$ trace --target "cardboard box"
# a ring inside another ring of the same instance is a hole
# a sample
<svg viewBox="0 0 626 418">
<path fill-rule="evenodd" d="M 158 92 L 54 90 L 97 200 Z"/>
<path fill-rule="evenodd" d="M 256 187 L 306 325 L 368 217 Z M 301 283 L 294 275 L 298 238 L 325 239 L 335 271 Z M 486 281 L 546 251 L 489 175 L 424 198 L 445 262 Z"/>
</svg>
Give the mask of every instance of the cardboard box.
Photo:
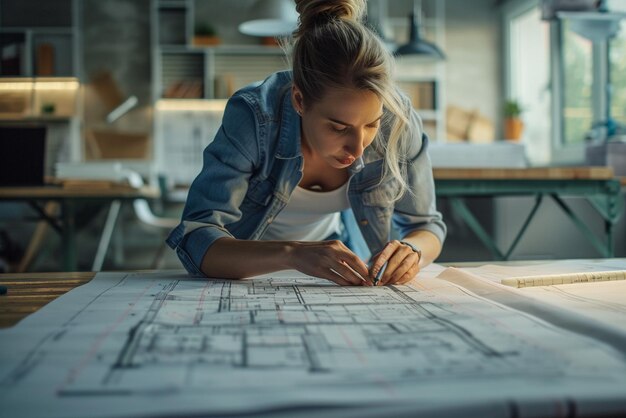
<svg viewBox="0 0 626 418">
<path fill-rule="evenodd" d="M 613 168 L 615 176 L 626 176 L 626 136 L 624 139 L 611 141 L 607 145 L 607 165 Z"/>
<path fill-rule="evenodd" d="M 90 160 L 97 159 L 145 159 L 150 157 L 150 142 L 148 134 L 138 133 L 121 132 L 109 130 L 92 130 L 86 132 L 86 158 Z"/>
<path fill-rule="evenodd" d="M 616 176 L 626 176 L 626 136 L 608 141 L 595 141 L 587 144 L 585 150 L 586 164 L 592 166 L 608 166 L 612 167 Z"/>
<path fill-rule="evenodd" d="M 456 106 L 451 105 L 447 107 L 446 120 L 446 127 L 447 141 L 454 142 L 468 141 L 474 143 L 492 143 L 495 139 L 495 129 L 491 120 L 480 114 L 478 110 L 469 110 Z"/>
</svg>

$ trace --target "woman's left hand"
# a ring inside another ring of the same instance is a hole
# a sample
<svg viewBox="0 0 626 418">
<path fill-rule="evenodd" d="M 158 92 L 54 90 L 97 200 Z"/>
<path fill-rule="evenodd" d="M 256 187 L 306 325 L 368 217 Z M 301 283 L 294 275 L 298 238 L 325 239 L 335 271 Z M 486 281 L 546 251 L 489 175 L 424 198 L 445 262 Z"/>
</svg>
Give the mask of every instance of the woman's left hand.
<svg viewBox="0 0 626 418">
<path fill-rule="evenodd" d="M 386 268 L 377 284 L 379 286 L 391 284 L 404 284 L 410 281 L 416 276 L 419 271 L 420 254 L 409 246 L 397 240 L 395 240 L 386 244 L 382 251 L 372 257 L 372 266 L 370 270 L 370 278 L 373 280 L 387 261 Z"/>
</svg>

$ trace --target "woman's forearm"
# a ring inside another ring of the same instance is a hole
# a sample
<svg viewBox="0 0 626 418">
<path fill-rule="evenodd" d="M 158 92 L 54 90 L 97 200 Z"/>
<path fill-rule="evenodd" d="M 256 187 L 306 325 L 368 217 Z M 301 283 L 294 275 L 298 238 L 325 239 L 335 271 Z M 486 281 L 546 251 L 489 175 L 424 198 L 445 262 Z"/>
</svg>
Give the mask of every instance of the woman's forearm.
<svg viewBox="0 0 626 418">
<path fill-rule="evenodd" d="M 202 260 L 201 270 L 207 277 L 236 279 L 249 277 L 281 270 L 295 268 L 290 263 L 289 255 L 292 249 L 292 244 L 287 241 L 262 241 L 240 240 L 232 238 L 220 238 L 209 247 Z"/>
<path fill-rule="evenodd" d="M 287 269 L 294 269 L 311 276 L 326 279 L 341 285 L 368 285 L 369 283 L 365 278 L 369 273 L 367 265 L 343 243 L 337 240 L 315 241 L 257 241 L 239 240 L 230 237 L 218 239 L 210 246 L 203 258 L 201 269 L 206 276 L 216 278 L 229 278 L 233 279 L 249 277 Z"/>
<path fill-rule="evenodd" d="M 408 234 L 408 235 L 402 239 L 414 245 L 421 250 L 422 254 L 419 263 L 419 267 L 422 268 L 433 262 L 440 254 L 442 247 L 440 242 L 436 235 L 428 231 L 422 231 L 415 231 Z"/>
</svg>

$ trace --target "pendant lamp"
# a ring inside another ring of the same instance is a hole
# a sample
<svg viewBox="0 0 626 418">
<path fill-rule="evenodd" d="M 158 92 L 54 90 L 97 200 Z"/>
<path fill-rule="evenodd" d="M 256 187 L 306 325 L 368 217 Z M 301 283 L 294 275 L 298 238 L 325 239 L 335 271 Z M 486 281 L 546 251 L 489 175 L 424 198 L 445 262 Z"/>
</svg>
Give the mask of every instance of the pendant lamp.
<svg viewBox="0 0 626 418">
<path fill-rule="evenodd" d="M 413 10 L 409 17 L 410 21 L 410 37 L 408 43 L 401 46 L 395 51 L 395 55 L 401 56 L 408 55 L 417 55 L 430 58 L 437 60 L 441 60 L 445 59 L 445 55 L 436 45 L 421 38 L 421 4 L 418 4 L 418 1 L 414 1 L 413 6 Z"/>
<path fill-rule="evenodd" d="M 240 32 L 247 35 L 263 37 L 282 36 L 290 35 L 296 29 L 298 16 L 295 7 L 295 2 L 288 0 L 257 0 L 251 8 L 247 16 L 247 20 L 240 24 L 238 28 Z"/>
</svg>

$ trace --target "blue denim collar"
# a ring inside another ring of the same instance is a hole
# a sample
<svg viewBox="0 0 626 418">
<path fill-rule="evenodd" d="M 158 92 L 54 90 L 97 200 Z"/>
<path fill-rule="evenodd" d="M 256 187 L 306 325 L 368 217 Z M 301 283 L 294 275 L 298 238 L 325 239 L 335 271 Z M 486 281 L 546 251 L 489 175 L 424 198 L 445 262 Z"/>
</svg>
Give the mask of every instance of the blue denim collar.
<svg viewBox="0 0 626 418">
<path fill-rule="evenodd" d="M 300 136 L 301 124 L 300 117 L 293 107 L 291 100 L 291 89 L 292 83 L 287 83 L 282 89 L 280 96 L 281 104 L 280 122 L 279 123 L 280 129 L 277 150 L 275 156 L 282 159 L 290 159 L 302 156 L 300 141 Z"/>
</svg>

